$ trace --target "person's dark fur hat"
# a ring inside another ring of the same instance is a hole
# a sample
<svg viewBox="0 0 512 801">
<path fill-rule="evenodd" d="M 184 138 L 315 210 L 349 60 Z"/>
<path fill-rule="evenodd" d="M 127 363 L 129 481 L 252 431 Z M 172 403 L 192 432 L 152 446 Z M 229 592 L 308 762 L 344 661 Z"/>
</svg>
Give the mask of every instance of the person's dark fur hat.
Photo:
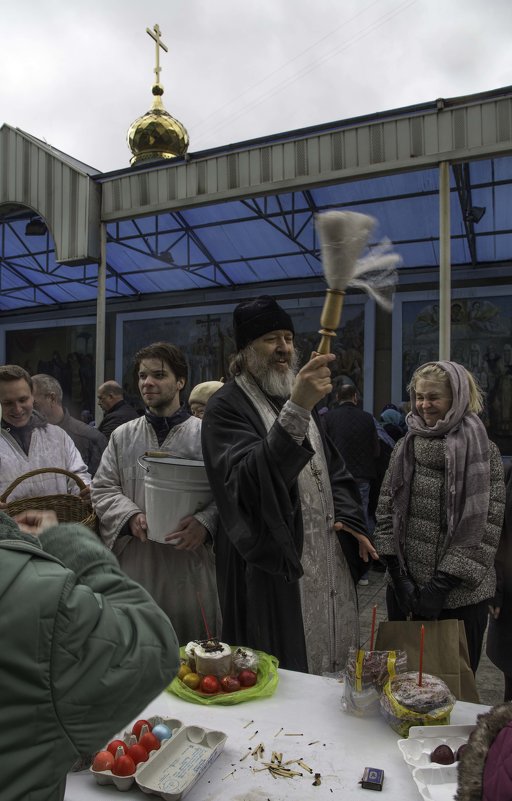
<svg viewBox="0 0 512 801">
<path fill-rule="evenodd" d="M 294 326 L 290 316 L 272 297 L 264 295 L 253 299 L 239 303 L 233 312 L 233 326 L 236 346 L 238 351 L 246 347 L 250 342 L 271 331 L 280 330 L 286 330 L 294 334 Z"/>
</svg>

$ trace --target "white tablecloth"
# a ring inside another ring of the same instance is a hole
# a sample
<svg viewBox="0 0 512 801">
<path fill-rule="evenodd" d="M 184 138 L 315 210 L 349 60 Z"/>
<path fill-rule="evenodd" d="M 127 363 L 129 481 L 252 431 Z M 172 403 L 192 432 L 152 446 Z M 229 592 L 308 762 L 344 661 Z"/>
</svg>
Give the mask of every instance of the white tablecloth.
<svg viewBox="0 0 512 801">
<path fill-rule="evenodd" d="M 342 684 L 333 679 L 280 670 L 278 687 L 271 698 L 247 702 L 231 706 L 207 706 L 188 703 L 168 693 L 161 694 L 138 717 L 144 718 L 153 715 L 179 719 L 186 725 L 196 725 L 225 732 L 228 736 L 225 749 L 185 797 L 190 801 L 324 801 L 371 800 L 359 783 L 365 767 L 381 768 L 386 772 L 381 796 L 403 801 L 422 801 L 411 774 L 396 744 L 399 737 L 381 717 L 360 719 L 346 714 L 341 709 Z M 65 801 L 122 801 L 130 799 L 141 801 L 146 797 L 135 784 L 129 791 L 120 793 L 114 786 L 98 786 L 92 774 L 87 771 L 68 775 Z M 312 786 L 313 777 L 305 772 L 303 777 L 274 779 L 267 771 L 253 772 L 252 768 L 262 766 L 251 757 L 239 761 L 251 745 L 254 749 L 261 741 L 265 746 L 265 758 L 270 759 L 272 751 L 283 752 L 283 760 L 301 758 L 322 777 L 320 786 Z M 474 723 L 478 714 L 489 708 L 458 701 L 451 715 L 451 724 Z"/>
</svg>

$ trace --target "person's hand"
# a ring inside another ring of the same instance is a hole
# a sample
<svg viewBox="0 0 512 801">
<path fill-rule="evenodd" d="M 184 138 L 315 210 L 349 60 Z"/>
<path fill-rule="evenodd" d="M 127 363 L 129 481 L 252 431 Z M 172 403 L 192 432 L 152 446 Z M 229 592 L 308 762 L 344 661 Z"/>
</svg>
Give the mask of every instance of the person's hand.
<svg viewBox="0 0 512 801">
<path fill-rule="evenodd" d="M 188 516 L 179 521 L 177 529 L 164 537 L 165 541 L 175 545 L 177 550 L 195 550 L 204 543 L 207 536 L 207 528 L 202 524 L 193 516 Z"/>
<path fill-rule="evenodd" d="M 444 607 L 444 603 L 449 592 L 461 583 L 461 578 L 439 571 L 419 590 L 417 601 L 417 605 L 414 611 L 415 615 L 428 619 L 438 619 L 441 612 Z"/>
<path fill-rule="evenodd" d="M 398 604 L 403 613 L 407 616 L 414 613 L 417 607 L 418 599 L 418 591 L 417 587 L 411 578 L 406 574 L 401 574 L 392 579 L 393 583 L 393 590 Z"/>
<path fill-rule="evenodd" d="M 91 496 L 91 487 L 92 486 L 88 485 L 85 487 L 80 492 L 78 496 L 84 500 L 89 501 Z"/>
<path fill-rule="evenodd" d="M 130 518 L 128 522 L 131 534 L 143 542 L 147 541 L 147 529 L 148 529 L 146 517 L 143 513 L 137 513 Z"/>
<path fill-rule="evenodd" d="M 58 524 L 59 521 L 55 512 L 50 510 L 27 510 L 13 517 L 22 532 L 37 536 L 49 528 Z"/>
<path fill-rule="evenodd" d="M 310 412 L 318 402 L 332 391 L 331 374 L 328 364 L 336 359 L 335 355 L 330 353 L 321 355 L 313 352 L 310 361 L 305 364 L 297 374 L 294 383 L 290 397 L 290 400 Z"/>
<path fill-rule="evenodd" d="M 407 616 L 413 614 L 416 608 L 418 600 L 418 589 L 415 583 L 406 570 L 401 568 L 397 555 L 387 555 L 383 558 L 392 581 L 393 591 L 397 602 L 403 613 Z"/>
<path fill-rule="evenodd" d="M 346 524 L 342 522 L 335 522 L 334 527 L 336 531 L 345 531 L 353 536 L 358 540 L 359 546 L 359 557 L 365 562 L 369 562 L 370 558 L 374 560 L 378 560 L 379 556 L 375 548 L 368 537 L 352 529 Z"/>
<path fill-rule="evenodd" d="M 489 605 L 488 608 L 489 614 L 492 618 L 496 620 L 498 619 L 500 614 L 501 608 L 498 606 Z"/>
</svg>

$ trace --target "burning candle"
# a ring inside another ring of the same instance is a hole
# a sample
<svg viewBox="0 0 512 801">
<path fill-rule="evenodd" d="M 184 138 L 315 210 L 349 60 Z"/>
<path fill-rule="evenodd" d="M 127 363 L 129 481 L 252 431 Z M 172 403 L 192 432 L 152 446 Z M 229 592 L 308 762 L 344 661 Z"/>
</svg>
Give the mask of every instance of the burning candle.
<svg viewBox="0 0 512 801">
<path fill-rule="evenodd" d="M 424 637 L 425 629 L 422 623 L 420 631 L 420 638 L 419 661 L 419 672 L 418 685 L 422 687 L 423 660 L 424 646 Z"/>
</svg>

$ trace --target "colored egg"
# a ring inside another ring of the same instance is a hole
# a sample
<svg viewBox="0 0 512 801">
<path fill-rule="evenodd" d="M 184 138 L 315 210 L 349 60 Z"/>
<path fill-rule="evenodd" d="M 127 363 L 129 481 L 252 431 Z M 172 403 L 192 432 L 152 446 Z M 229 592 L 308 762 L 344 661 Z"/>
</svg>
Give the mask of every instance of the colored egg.
<svg viewBox="0 0 512 801">
<path fill-rule="evenodd" d="M 152 732 L 160 741 L 171 738 L 172 734 L 172 730 L 168 726 L 164 724 L 158 724 L 153 727 Z"/>
</svg>

